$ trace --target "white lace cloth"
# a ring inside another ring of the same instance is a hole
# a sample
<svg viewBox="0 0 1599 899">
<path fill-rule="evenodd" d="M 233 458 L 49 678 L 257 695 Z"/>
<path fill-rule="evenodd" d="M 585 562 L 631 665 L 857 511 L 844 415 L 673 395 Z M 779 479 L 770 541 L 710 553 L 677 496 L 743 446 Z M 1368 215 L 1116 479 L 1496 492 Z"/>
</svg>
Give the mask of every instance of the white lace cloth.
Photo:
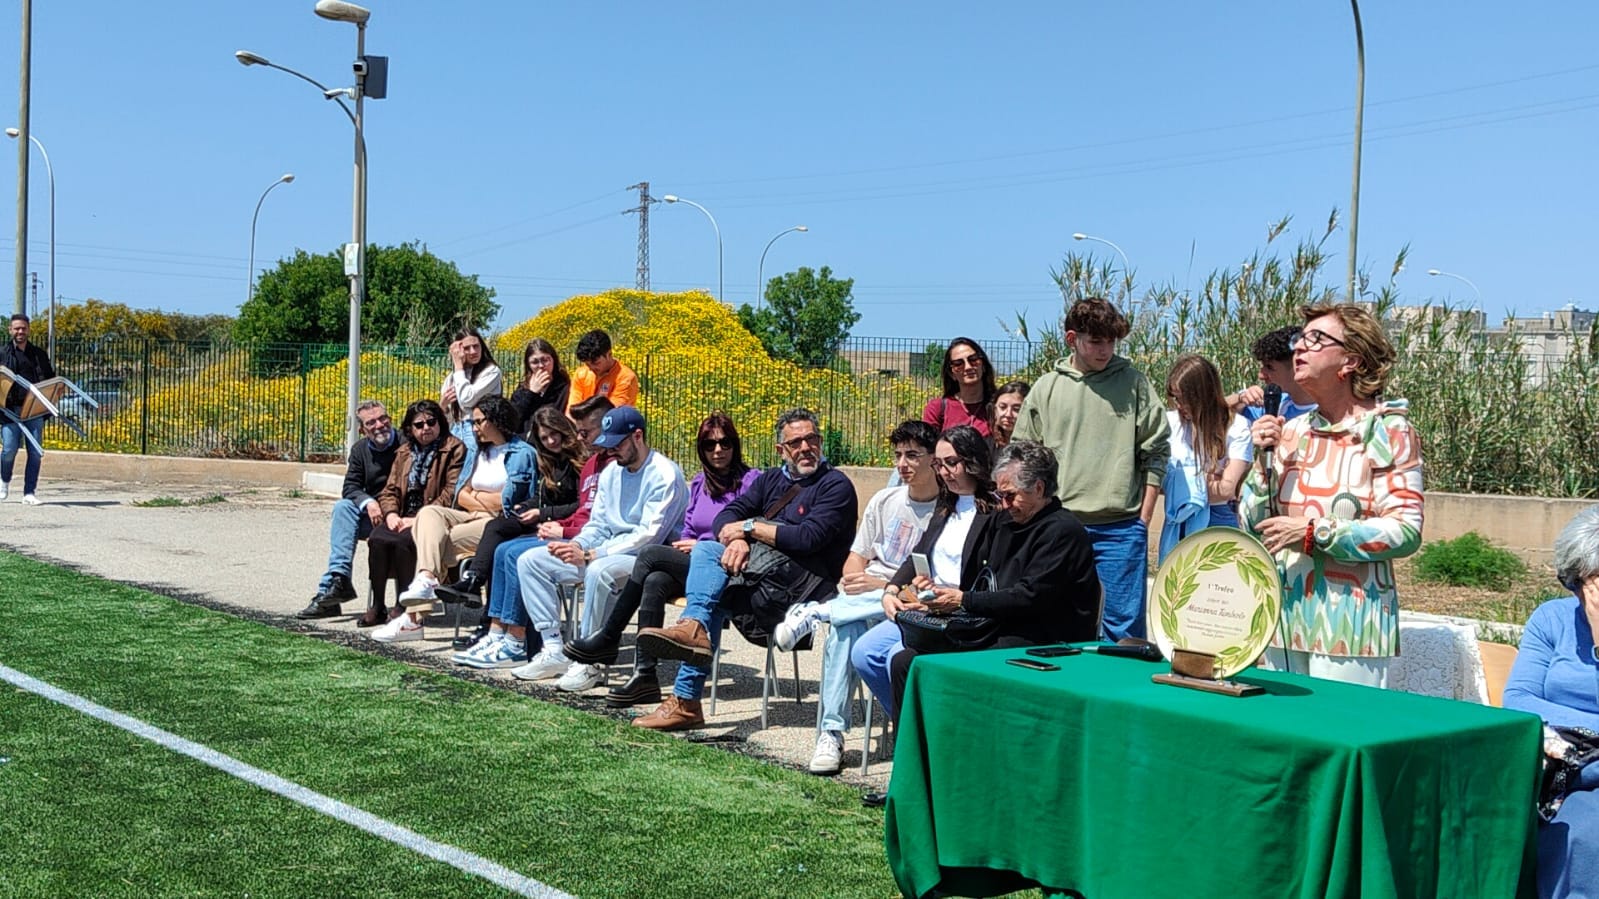
<svg viewBox="0 0 1599 899">
<path fill-rule="evenodd" d="M 1486 680 L 1475 628 L 1443 617 L 1421 613 L 1402 612 L 1400 618 L 1400 655 L 1389 665 L 1389 688 L 1419 694 L 1488 704 L 1488 694 Z"/>
</svg>

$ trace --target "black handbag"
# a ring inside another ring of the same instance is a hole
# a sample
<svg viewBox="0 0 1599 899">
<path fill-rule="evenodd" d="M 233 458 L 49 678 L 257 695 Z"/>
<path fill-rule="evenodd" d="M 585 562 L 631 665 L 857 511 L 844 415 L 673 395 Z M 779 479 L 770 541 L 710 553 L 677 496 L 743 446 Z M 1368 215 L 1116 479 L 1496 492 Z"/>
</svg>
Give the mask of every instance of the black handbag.
<svg viewBox="0 0 1599 899">
<path fill-rule="evenodd" d="M 1599 761 L 1599 733 L 1582 727 L 1550 726 L 1553 730 L 1569 744 L 1562 759 L 1545 758 L 1538 808 L 1540 816 L 1544 821 L 1552 821 L 1567 795 L 1577 788 L 1585 767 Z"/>
<path fill-rule="evenodd" d="M 894 618 L 900 629 L 903 644 L 917 653 L 937 653 L 967 651 L 982 649 L 992 644 L 998 632 L 998 624 L 994 619 L 957 610 L 954 614 L 942 616 L 919 610 L 900 611 Z"/>
</svg>

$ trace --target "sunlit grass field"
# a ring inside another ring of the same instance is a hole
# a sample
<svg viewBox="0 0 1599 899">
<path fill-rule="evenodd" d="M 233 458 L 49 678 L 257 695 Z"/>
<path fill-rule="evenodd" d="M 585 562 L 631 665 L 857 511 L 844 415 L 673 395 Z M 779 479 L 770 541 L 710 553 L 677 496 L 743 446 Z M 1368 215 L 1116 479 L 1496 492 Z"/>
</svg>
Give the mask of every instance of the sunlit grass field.
<svg viewBox="0 0 1599 899">
<path fill-rule="evenodd" d="M 0 553 L 1 664 L 578 896 L 897 896 L 883 853 L 881 813 L 862 808 L 853 788 L 723 751 L 645 732 L 618 722 L 325 643 L 7 553 Z M 0 681 L 0 896 L 102 896 L 505 895 L 501 888 L 311 810 L 78 712 Z"/>
</svg>

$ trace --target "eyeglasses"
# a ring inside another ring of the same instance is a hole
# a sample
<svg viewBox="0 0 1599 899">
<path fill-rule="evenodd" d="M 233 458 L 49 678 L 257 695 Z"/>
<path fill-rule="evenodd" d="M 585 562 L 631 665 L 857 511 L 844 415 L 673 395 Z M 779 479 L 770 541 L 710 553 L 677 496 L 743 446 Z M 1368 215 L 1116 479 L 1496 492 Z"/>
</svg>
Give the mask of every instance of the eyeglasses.
<svg viewBox="0 0 1599 899">
<path fill-rule="evenodd" d="M 1290 337 L 1289 344 L 1291 350 L 1317 351 L 1330 344 L 1345 348 L 1348 346 L 1345 342 L 1317 329 L 1312 329 L 1307 331 L 1297 332 Z"/>
<path fill-rule="evenodd" d="M 1001 506 L 1007 507 L 1015 503 L 1018 497 L 1022 495 L 1022 491 L 996 491 L 995 495 Z"/>
<path fill-rule="evenodd" d="M 983 360 L 979 357 L 975 356 L 969 356 L 950 360 L 949 365 L 951 369 L 981 368 L 983 364 Z"/>
<path fill-rule="evenodd" d="M 734 448 L 734 442 L 729 438 L 704 438 L 699 441 L 699 448 L 703 451 L 713 451 L 720 448 L 725 448 L 730 450 Z"/>
<path fill-rule="evenodd" d="M 797 451 L 804 447 L 817 447 L 821 445 L 822 441 L 820 434 L 813 432 L 806 435 L 802 435 L 781 443 L 781 445 L 791 451 Z"/>
<path fill-rule="evenodd" d="M 392 419 L 389 415 L 384 414 L 379 416 L 362 422 L 362 427 L 369 428 L 390 423 Z"/>
<path fill-rule="evenodd" d="M 470 423 L 472 428 L 479 428 L 487 423 L 485 418 L 476 417 L 472 418 Z"/>
<path fill-rule="evenodd" d="M 527 358 L 526 363 L 529 367 L 542 367 L 552 365 L 554 361 L 552 357 L 548 356 L 536 356 Z"/>
<path fill-rule="evenodd" d="M 416 419 L 411 422 L 411 427 L 415 429 L 420 429 L 433 427 L 437 427 L 439 423 L 436 418 L 428 418 L 424 419 Z"/>
<path fill-rule="evenodd" d="M 936 467 L 946 470 L 952 470 L 963 465 L 966 461 L 958 456 L 947 459 L 934 457 L 933 463 Z"/>
</svg>

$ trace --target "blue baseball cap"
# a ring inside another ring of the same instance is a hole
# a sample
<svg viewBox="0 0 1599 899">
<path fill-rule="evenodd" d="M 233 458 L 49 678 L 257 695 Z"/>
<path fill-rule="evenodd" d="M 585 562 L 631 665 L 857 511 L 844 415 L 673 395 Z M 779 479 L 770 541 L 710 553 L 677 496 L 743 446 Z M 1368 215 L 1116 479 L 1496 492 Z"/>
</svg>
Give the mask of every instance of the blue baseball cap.
<svg viewBox="0 0 1599 899">
<path fill-rule="evenodd" d="M 631 406 L 622 406 L 614 409 L 606 414 L 601 422 L 600 435 L 593 440 L 593 445 L 604 448 L 613 448 L 634 432 L 645 430 L 645 419 L 637 409 Z"/>
</svg>

